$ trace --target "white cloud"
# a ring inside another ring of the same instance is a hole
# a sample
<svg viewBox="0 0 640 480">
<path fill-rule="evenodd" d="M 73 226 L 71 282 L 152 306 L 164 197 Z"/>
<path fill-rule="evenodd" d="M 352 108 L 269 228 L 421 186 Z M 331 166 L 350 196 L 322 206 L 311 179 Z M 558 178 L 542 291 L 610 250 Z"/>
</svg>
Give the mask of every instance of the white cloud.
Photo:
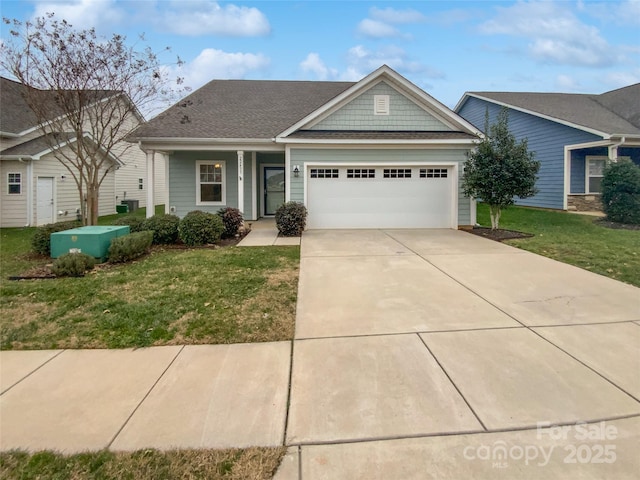
<svg viewBox="0 0 640 480">
<path fill-rule="evenodd" d="M 371 18 L 384 22 L 395 24 L 418 23 L 426 20 L 426 17 L 421 12 L 411 9 L 399 10 L 389 7 L 384 9 L 380 9 L 376 7 L 372 7 L 369 12 Z"/>
<path fill-rule="evenodd" d="M 70 1 L 50 1 L 38 2 L 35 6 L 34 17 L 42 17 L 51 12 L 55 13 L 55 19 L 60 20 L 65 20 L 78 29 L 88 29 L 94 27 L 101 27 L 118 24 L 123 21 L 126 17 L 124 10 L 119 7 L 115 0 L 72 0 Z"/>
<path fill-rule="evenodd" d="M 580 11 L 589 15 L 603 22 L 612 23 L 618 25 L 631 25 L 640 26 L 640 0 L 627 0 L 619 2 L 579 2 L 578 6 Z"/>
<path fill-rule="evenodd" d="M 612 49 L 596 27 L 585 24 L 563 5 L 550 2 L 532 1 L 534 2 L 520 2 L 508 7 L 497 7 L 498 13 L 495 18 L 480 25 L 480 32 L 489 35 L 500 34 L 526 38 L 530 41 L 528 45 L 529 53 L 535 58 L 544 62 L 594 67 L 610 65 L 620 61 L 620 57 L 612 54 Z"/>
<path fill-rule="evenodd" d="M 560 90 L 567 92 L 576 91 L 580 90 L 581 86 L 579 81 L 572 77 L 564 74 L 561 74 L 556 77 L 555 82 L 555 86 Z"/>
<path fill-rule="evenodd" d="M 217 1 L 175 1 L 167 5 L 158 21 L 163 28 L 173 33 L 188 36 L 215 35 L 239 37 L 264 36 L 269 34 L 271 29 L 268 19 L 261 11 L 254 7 L 237 6 L 232 4 L 221 6 Z"/>
<path fill-rule="evenodd" d="M 328 68 L 317 53 L 313 52 L 308 54 L 304 61 L 299 64 L 303 72 L 313 74 L 317 80 L 325 80 L 334 79 L 337 75 L 337 70 Z"/>
<path fill-rule="evenodd" d="M 400 32 L 393 26 L 380 21 L 367 18 L 358 23 L 357 32 L 365 37 L 376 38 L 395 37 L 400 35 Z"/>
<path fill-rule="evenodd" d="M 184 84 L 192 89 L 198 88 L 213 79 L 236 79 L 245 77 L 249 73 L 266 69 L 270 64 L 270 59 L 262 54 L 244 53 L 240 52 L 232 53 L 210 48 L 203 50 L 194 60 L 185 64 L 176 71 L 176 76 L 184 77 Z"/>
<path fill-rule="evenodd" d="M 624 72 L 612 72 L 607 74 L 604 78 L 604 83 L 608 85 L 613 89 L 628 86 L 636 83 L 640 83 L 640 67 L 630 71 Z"/>
</svg>

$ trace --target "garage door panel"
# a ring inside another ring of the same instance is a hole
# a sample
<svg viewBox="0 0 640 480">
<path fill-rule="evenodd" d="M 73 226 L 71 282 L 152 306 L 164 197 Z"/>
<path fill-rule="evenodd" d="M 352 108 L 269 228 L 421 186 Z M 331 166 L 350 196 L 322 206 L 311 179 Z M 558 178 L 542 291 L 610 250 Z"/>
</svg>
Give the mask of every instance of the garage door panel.
<svg viewBox="0 0 640 480">
<path fill-rule="evenodd" d="M 376 171 L 376 178 L 364 178 L 354 179 L 346 178 L 346 168 L 340 168 L 338 178 L 308 178 L 307 206 L 309 211 L 308 228 L 451 228 L 451 192 L 452 184 L 450 175 L 445 178 L 420 178 L 419 173 L 420 167 L 396 167 L 413 169 L 411 178 L 382 178 L 382 168 L 378 167 Z"/>
</svg>

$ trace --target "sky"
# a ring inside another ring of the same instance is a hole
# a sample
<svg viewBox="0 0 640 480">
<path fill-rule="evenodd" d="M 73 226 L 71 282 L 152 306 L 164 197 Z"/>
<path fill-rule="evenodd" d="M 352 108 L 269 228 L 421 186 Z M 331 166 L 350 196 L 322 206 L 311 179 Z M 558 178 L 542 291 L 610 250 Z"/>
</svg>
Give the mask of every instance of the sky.
<svg viewBox="0 0 640 480">
<path fill-rule="evenodd" d="M 124 34 L 132 42 L 138 41 L 141 34 L 156 51 L 170 46 L 172 53 L 162 59 L 171 65 L 177 55 L 185 62 L 179 72 L 188 87 L 195 89 L 214 79 L 249 79 L 357 81 L 384 64 L 389 66 L 447 106 L 453 108 L 466 91 L 520 91 L 586 93 L 599 93 L 640 82 L 640 0 L 462 1 L 240 1 L 228 2 L 204 0 L 1 0 L 0 9 L 3 17 L 25 21 L 50 12 L 79 28 L 95 27 L 101 35 Z M 3 24 L 0 37 L 7 39 L 7 28 Z"/>
</svg>

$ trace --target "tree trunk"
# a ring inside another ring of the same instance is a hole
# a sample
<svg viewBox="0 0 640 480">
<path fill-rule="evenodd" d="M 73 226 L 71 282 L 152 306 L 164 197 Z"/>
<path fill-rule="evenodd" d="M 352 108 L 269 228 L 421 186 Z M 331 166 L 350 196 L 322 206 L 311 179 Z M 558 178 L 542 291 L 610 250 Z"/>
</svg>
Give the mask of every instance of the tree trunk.
<svg viewBox="0 0 640 480">
<path fill-rule="evenodd" d="M 97 223 L 99 211 L 98 190 L 91 185 L 87 190 L 87 197 L 86 214 L 87 216 L 85 224 L 88 225 L 96 225 Z"/>
<path fill-rule="evenodd" d="M 496 205 L 491 205 L 489 206 L 490 210 L 491 226 L 492 230 L 497 230 L 499 227 L 499 222 L 501 214 L 501 210 L 500 206 Z"/>
</svg>

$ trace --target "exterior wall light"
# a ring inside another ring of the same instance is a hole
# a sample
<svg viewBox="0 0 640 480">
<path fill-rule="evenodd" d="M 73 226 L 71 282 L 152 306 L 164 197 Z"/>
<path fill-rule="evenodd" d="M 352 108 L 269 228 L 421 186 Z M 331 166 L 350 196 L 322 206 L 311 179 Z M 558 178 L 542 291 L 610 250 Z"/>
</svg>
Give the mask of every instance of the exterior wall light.
<svg viewBox="0 0 640 480">
<path fill-rule="evenodd" d="M 299 177 L 299 175 L 300 169 L 298 165 L 294 165 L 293 168 L 293 172 L 295 177 Z"/>
</svg>

